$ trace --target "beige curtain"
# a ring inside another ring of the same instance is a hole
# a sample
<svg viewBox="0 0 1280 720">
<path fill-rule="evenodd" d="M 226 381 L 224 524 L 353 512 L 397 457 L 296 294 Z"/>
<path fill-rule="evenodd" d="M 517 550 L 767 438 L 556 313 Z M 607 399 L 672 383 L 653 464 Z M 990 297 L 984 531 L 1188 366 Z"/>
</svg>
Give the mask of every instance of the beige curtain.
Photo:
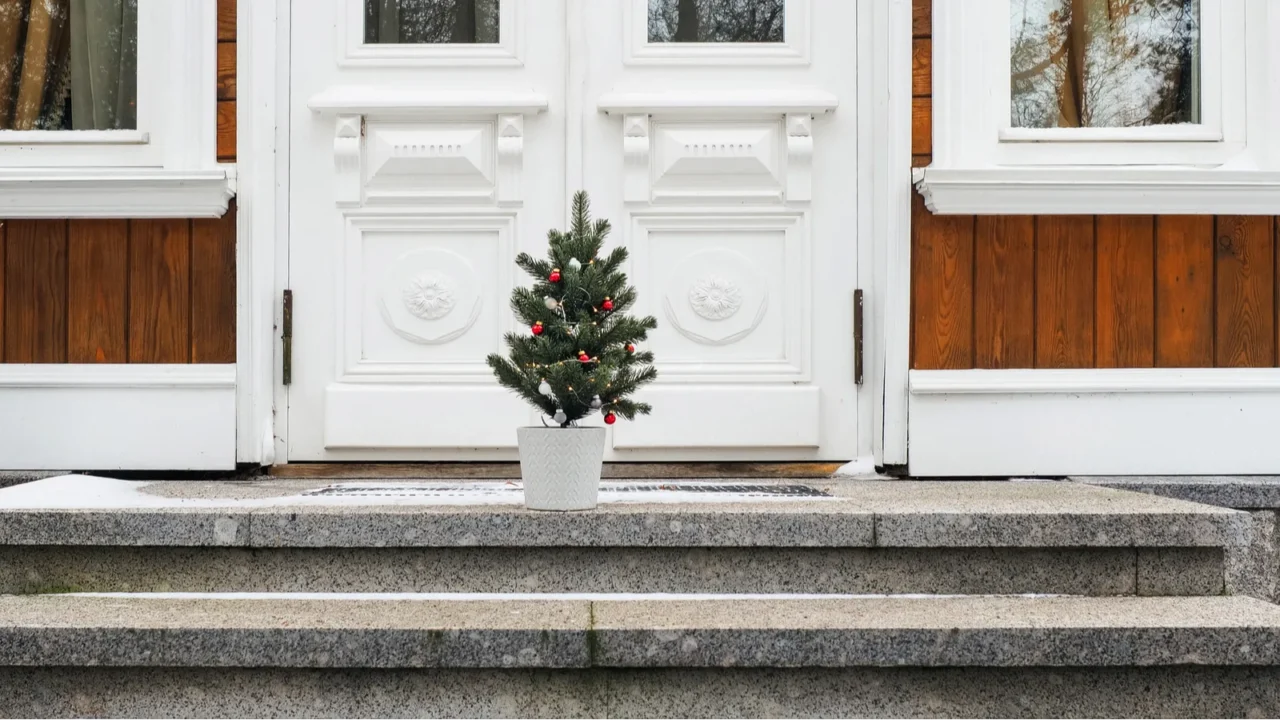
<svg viewBox="0 0 1280 720">
<path fill-rule="evenodd" d="M 137 0 L 71 0 L 71 100 L 73 129 L 136 129 L 137 33 Z"/>
<path fill-rule="evenodd" d="M 119 129 L 136 127 L 136 0 L 0 0 L 0 129 L 17 130 L 66 129 L 65 112 L 70 99 L 72 129 Z"/>
</svg>

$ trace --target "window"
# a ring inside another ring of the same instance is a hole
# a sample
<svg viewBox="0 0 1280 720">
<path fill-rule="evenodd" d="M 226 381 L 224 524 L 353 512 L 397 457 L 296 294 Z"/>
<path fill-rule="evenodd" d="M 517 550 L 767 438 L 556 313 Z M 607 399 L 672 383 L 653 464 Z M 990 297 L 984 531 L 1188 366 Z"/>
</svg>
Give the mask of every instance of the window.
<svg viewBox="0 0 1280 720">
<path fill-rule="evenodd" d="M 783 0 L 648 0 L 648 41 L 655 43 L 680 42 L 713 43 L 782 43 L 784 38 L 785 10 Z"/>
<path fill-rule="evenodd" d="M 629 64 L 722 65 L 766 65 L 807 64 L 809 60 L 809 17 L 811 0 L 608 0 L 623 3 L 626 44 L 623 61 Z"/>
<path fill-rule="evenodd" d="M 500 37 L 500 21 L 499 0 L 365 0 L 365 44 L 498 44 Z"/>
<path fill-rule="evenodd" d="M 0 130 L 105 130 L 136 129 L 137 33 L 137 0 L 38 0 L 34 2 L 10 2 L 0 5 L 0 118 Z"/>
<path fill-rule="evenodd" d="M 225 211 L 231 192 L 228 171 L 217 164 L 215 147 L 216 5 L 210 0 L 1 0 L 0 5 L 0 199 L 0 211 L 7 217 L 193 217 L 218 215 Z"/>
<path fill-rule="evenodd" d="M 1013 0 L 1010 13 L 1011 125 L 1020 128 L 1136 127 L 1154 125 L 1199 124 L 1200 0 Z"/>
<path fill-rule="evenodd" d="M 1279 168 L 1275 142 L 1265 130 L 1280 120 L 1274 103 L 1276 78 L 1269 38 L 1280 28 L 1280 4 L 1235 0 L 983 0 L 933 0 L 933 162 L 916 173 L 919 187 L 935 211 L 1067 213 L 1130 212 L 1247 212 L 1280 198 L 1268 195 Z"/>
</svg>

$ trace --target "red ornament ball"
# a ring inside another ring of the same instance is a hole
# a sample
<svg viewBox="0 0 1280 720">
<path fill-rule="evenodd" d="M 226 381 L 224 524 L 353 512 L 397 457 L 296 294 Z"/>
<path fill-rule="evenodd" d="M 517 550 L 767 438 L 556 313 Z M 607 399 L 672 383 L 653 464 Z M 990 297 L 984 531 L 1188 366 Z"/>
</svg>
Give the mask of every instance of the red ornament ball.
<svg viewBox="0 0 1280 720">
<path fill-rule="evenodd" d="M 606 425 L 611 425 L 616 423 L 617 417 L 613 412 L 610 412 L 605 415 L 603 419 Z"/>
<path fill-rule="evenodd" d="M 578 357 L 579 361 L 584 364 L 589 363 L 591 359 L 584 351 L 580 351 Z"/>
<path fill-rule="evenodd" d="M 635 345 L 633 344 L 628 344 L 626 347 L 627 352 L 630 353 L 634 353 L 636 349 Z"/>
<path fill-rule="evenodd" d="M 561 278 L 561 271 L 557 268 L 552 271 L 549 276 L 549 281 L 555 283 L 560 282 Z"/>
<path fill-rule="evenodd" d="M 541 321 L 537 321 L 531 328 L 531 331 L 533 335 L 537 336 L 542 334 L 544 330 L 544 327 Z"/>
<path fill-rule="evenodd" d="M 603 310 L 610 311 L 613 309 L 614 305 L 610 298 L 606 297 L 601 306 Z"/>
</svg>

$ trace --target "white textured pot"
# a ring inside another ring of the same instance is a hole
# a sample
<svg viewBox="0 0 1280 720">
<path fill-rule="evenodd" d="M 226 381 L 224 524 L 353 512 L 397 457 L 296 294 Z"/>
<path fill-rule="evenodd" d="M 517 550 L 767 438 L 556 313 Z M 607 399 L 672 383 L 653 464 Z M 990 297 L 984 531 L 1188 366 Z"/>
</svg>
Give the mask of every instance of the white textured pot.
<svg viewBox="0 0 1280 720">
<path fill-rule="evenodd" d="M 521 427 L 517 429 L 521 471 L 526 508 L 537 510 L 567 511 L 593 509 L 597 505 L 604 449 L 605 427 Z"/>
</svg>

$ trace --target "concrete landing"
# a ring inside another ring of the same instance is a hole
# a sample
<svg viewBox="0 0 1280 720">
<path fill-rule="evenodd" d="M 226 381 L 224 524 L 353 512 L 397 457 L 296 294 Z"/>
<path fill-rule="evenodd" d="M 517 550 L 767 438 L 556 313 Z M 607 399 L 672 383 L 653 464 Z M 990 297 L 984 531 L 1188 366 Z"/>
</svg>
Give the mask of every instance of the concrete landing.
<svg viewBox="0 0 1280 720">
<path fill-rule="evenodd" d="M 244 482 L 145 482 L 65 475 L 0 490 L 0 545 L 57 545 L 280 547 L 474 547 L 478 546 L 631 547 L 749 546 L 796 547 L 1219 547 L 1240 541 L 1245 516 L 1235 511 L 1172 499 L 1065 482 L 811 482 L 746 480 L 698 481 L 673 479 L 656 483 L 604 483 L 599 510 L 567 514 L 525 511 L 515 483 L 332 482 L 274 479 Z"/>
</svg>

